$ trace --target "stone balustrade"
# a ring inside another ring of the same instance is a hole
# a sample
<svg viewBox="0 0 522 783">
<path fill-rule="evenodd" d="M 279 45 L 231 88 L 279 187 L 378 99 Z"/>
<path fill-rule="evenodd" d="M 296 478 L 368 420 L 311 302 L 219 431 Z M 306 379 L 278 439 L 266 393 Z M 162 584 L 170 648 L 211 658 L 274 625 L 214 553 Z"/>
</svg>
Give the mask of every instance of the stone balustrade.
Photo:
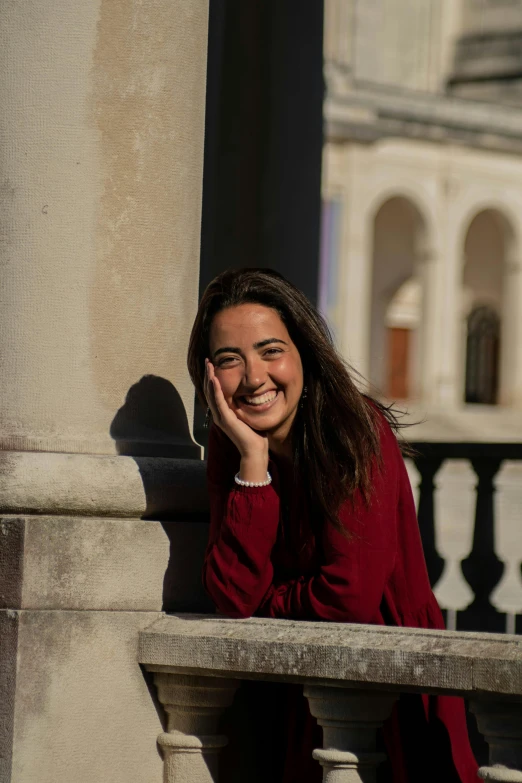
<svg viewBox="0 0 522 783">
<path fill-rule="evenodd" d="M 474 597 L 469 606 L 455 613 L 453 624 L 448 617 L 448 627 L 454 627 L 458 630 L 518 633 L 522 632 L 522 603 L 511 615 L 499 610 L 492 602 L 492 597 L 501 582 L 505 569 L 505 564 L 496 552 L 495 541 L 498 537 L 499 518 L 498 508 L 502 493 L 498 491 L 497 482 L 505 465 L 509 464 L 513 466 L 522 464 L 522 444 L 513 442 L 488 443 L 484 442 L 441 442 L 413 442 L 414 460 L 420 478 L 419 487 L 418 518 L 425 556 L 431 583 L 435 591 L 444 572 L 445 562 L 437 545 L 435 496 L 439 477 L 446 460 L 467 460 L 475 476 L 475 515 L 471 551 L 458 565 L 459 574 L 472 591 Z M 449 609 L 442 600 L 442 609 Z"/>
<path fill-rule="evenodd" d="M 417 629 L 264 619 L 232 620 L 211 615 L 173 615 L 164 617 L 139 634 L 139 661 L 154 677 L 160 701 L 168 716 L 167 731 L 157 739 L 164 752 L 165 783 L 217 783 L 217 754 L 227 739 L 219 734 L 219 717 L 231 702 L 242 680 L 262 680 L 303 683 L 312 713 L 323 728 L 324 747 L 314 750 L 314 757 L 323 765 L 325 783 L 372 783 L 383 757 L 376 750 L 376 731 L 390 713 L 400 692 L 440 693 L 465 696 L 468 700 L 490 748 L 490 766 L 480 769 L 481 779 L 505 783 L 522 780 L 522 639 L 511 635 L 447 632 Z"/>
</svg>

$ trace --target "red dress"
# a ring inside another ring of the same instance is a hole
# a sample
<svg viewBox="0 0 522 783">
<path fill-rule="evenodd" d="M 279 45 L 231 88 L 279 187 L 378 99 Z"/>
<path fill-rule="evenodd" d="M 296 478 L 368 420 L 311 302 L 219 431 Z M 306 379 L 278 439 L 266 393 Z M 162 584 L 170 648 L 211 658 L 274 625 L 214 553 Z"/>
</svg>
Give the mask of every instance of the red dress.
<svg viewBox="0 0 522 783">
<path fill-rule="evenodd" d="M 394 434 L 381 413 L 381 467 L 374 463 L 372 500 L 367 505 L 359 492 L 341 508 L 340 519 L 350 535 L 344 536 L 328 523 L 316 531 L 307 511 L 305 495 L 297 485 L 289 492 L 293 479 L 284 475 L 284 465 L 271 458 L 272 485 L 260 488 L 247 488 L 236 485 L 233 478 L 239 467 L 239 453 L 229 439 L 215 426 L 210 431 L 207 468 L 211 511 L 210 535 L 203 568 L 204 585 L 220 613 L 235 618 L 257 616 L 444 629 L 443 618 L 429 584 L 409 478 Z M 384 742 L 389 759 L 387 771 L 381 771 L 381 779 L 401 783 L 440 783 L 477 783 L 477 765 L 469 744 L 463 701 L 458 697 L 404 694 L 384 728 Z M 284 783 L 315 783 L 321 780 L 321 767 L 311 758 L 312 749 L 321 745 L 320 731 L 308 710 L 304 697 L 289 685 L 286 710 L 293 727 L 286 739 L 286 759 L 280 780 Z"/>
</svg>

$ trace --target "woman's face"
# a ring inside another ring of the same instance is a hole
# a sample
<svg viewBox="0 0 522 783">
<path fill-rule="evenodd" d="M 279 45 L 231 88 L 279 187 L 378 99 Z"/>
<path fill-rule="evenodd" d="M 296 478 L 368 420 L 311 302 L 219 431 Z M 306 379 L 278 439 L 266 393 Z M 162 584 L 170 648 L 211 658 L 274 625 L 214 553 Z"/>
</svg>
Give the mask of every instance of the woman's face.
<svg viewBox="0 0 522 783">
<path fill-rule="evenodd" d="M 210 331 L 210 360 L 213 364 L 225 398 L 230 408 L 235 411 L 240 419 L 256 430 L 266 432 L 279 440 L 284 440 L 290 431 L 303 389 L 303 371 L 300 355 L 277 311 L 265 306 L 256 304 L 244 304 L 223 310 L 214 317 Z"/>
</svg>

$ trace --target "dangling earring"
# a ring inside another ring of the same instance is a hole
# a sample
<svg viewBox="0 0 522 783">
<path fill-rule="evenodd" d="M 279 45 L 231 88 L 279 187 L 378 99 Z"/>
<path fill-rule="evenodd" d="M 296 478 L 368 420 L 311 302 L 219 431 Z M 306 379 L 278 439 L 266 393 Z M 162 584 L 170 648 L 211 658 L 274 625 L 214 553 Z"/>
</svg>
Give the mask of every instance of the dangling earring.
<svg viewBox="0 0 522 783">
<path fill-rule="evenodd" d="M 207 407 L 206 413 L 203 425 L 204 428 L 207 429 L 209 428 L 212 416 L 211 417 L 211 412 L 210 407 Z"/>
<path fill-rule="evenodd" d="M 300 406 L 302 409 L 303 405 L 303 402 L 307 397 L 308 390 L 306 384 L 303 388 L 303 389 L 300 401 Z"/>
</svg>

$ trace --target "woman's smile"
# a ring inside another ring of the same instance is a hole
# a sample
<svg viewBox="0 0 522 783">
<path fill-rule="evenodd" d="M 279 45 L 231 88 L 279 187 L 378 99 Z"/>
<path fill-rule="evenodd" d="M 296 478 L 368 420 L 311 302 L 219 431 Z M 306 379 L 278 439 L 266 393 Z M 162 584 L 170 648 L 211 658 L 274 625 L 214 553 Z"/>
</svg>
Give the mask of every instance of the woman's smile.
<svg viewBox="0 0 522 783">
<path fill-rule="evenodd" d="M 254 395 L 242 395 L 236 398 L 240 405 L 248 406 L 249 412 L 252 411 L 257 414 L 264 412 L 272 407 L 277 401 L 281 393 L 277 389 Z"/>
</svg>

